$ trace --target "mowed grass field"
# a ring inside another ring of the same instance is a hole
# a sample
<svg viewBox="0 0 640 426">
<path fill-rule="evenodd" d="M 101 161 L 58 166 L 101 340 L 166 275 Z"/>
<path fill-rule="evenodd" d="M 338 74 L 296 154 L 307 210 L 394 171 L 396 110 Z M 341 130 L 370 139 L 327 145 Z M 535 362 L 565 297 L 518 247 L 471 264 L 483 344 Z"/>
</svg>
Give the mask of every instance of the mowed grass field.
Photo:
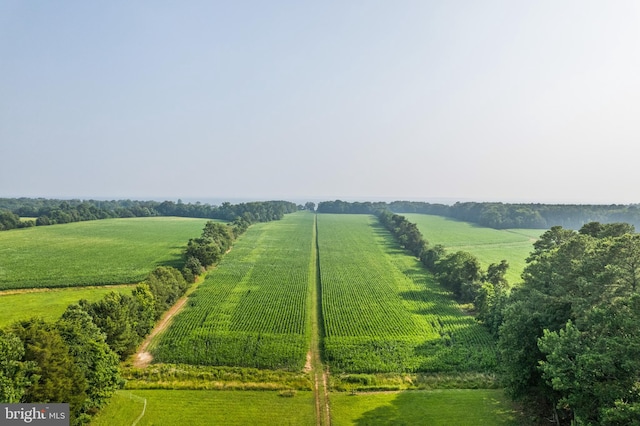
<svg viewBox="0 0 640 426">
<path fill-rule="evenodd" d="M 191 390 L 138 390 L 134 391 L 119 391 L 91 423 L 94 426 L 131 425 L 141 415 L 146 400 L 145 413 L 136 425 L 143 426 L 147 425 L 180 426 L 185 425 L 194 426 L 223 425 L 289 425 L 294 426 L 315 425 L 315 401 L 312 391 L 299 391 L 292 397 L 284 397 L 273 391 L 213 391 Z"/>
<path fill-rule="evenodd" d="M 299 391 L 292 397 L 283 397 L 273 391 L 209 391 L 187 390 L 137 390 L 117 392 L 107 407 L 90 423 L 95 426 L 130 425 L 141 415 L 146 400 L 146 410 L 137 425 L 185 425 L 196 426 L 219 425 L 280 425 L 311 426 L 316 425 L 313 393 L 309 391 Z M 518 417 L 512 405 L 501 390 L 464 389 L 460 390 L 415 391 L 351 394 L 346 392 L 330 394 L 331 414 L 331 424 L 336 426 L 359 425 L 397 425 L 516 426 Z"/>
<path fill-rule="evenodd" d="M 479 425 L 486 426 L 518 426 L 517 414 L 501 390 L 477 389 L 418 391 L 392 392 L 352 395 L 348 393 L 331 394 L 332 426 L 363 425 L 384 425 L 475 426 Z"/>
<path fill-rule="evenodd" d="M 440 372 L 447 371 L 491 371 L 496 368 L 495 341 L 486 330 L 471 317 L 463 313 L 451 295 L 437 284 L 414 257 L 401 250 L 391 235 L 370 215 L 353 215 L 320 214 L 318 218 L 318 245 L 324 327 L 324 356 L 333 370 L 355 373 L 403 372 L 420 371 Z"/>
<path fill-rule="evenodd" d="M 310 304 L 311 287 L 315 277 L 314 260 L 312 256 L 314 215 L 308 212 L 299 212 L 284 216 L 282 220 L 252 225 L 236 242 L 233 248 L 190 296 L 187 305 L 170 326 L 151 347 L 155 360 L 161 362 L 301 370 L 304 366 L 310 342 Z"/>
<path fill-rule="evenodd" d="M 485 270 L 492 263 L 498 263 L 504 259 L 508 261 L 509 267 L 506 277 L 510 284 L 515 284 L 521 281 L 521 275 L 526 264 L 525 260 L 533 249 L 532 243 L 547 230 L 541 229 L 512 229 L 498 230 L 439 216 L 420 214 L 402 214 L 411 222 L 416 223 L 419 229 L 430 245 L 441 244 L 450 252 L 454 252 L 460 250 L 469 252 L 476 256 Z"/>
<path fill-rule="evenodd" d="M 160 265 L 178 266 L 181 261 L 181 254 L 190 238 L 199 237 L 207 220 L 201 219 L 164 217 L 149 218 L 111 219 L 20 229 L 0 232 L 0 290 L 25 288 L 58 287 L 134 283 L 143 280 L 151 270 Z"/>
<path fill-rule="evenodd" d="M 91 302 L 100 300 L 109 292 L 114 291 L 125 294 L 130 294 L 135 285 L 118 285 L 116 286 L 82 287 L 47 289 L 43 291 L 32 291 L 18 292 L 12 291 L 0 292 L 0 313 L 0 328 L 6 327 L 16 321 L 28 319 L 34 317 L 39 317 L 47 321 L 56 321 L 71 303 L 76 303 L 83 298 Z"/>
</svg>

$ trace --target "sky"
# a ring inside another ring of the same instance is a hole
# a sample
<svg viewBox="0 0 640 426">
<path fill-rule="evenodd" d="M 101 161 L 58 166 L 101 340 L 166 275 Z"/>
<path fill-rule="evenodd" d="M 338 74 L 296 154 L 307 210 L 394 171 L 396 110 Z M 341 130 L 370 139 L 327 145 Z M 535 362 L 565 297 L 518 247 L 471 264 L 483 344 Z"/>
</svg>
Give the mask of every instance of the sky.
<svg viewBox="0 0 640 426">
<path fill-rule="evenodd" d="M 187 199 L 431 200 L 624 204 L 640 202 L 640 3 L 634 0 L 498 1 L 475 0 L 319 1 L 44 1 L 0 0 L 0 197 Z"/>
</svg>

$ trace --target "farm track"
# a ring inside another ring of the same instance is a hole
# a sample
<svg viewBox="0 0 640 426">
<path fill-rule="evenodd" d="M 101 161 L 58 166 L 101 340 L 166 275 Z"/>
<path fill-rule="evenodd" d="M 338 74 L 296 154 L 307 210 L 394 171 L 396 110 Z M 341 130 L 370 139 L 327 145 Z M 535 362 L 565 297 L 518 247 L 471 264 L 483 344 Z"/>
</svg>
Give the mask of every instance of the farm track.
<svg viewBox="0 0 640 426">
<path fill-rule="evenodd" d="M 176 314 L 180 312 L 186 303 L 190 294 L 191 294 L 204 279 L 204 275 L 201 275 L 191 287 L 170 309 L 166 311 L 148 336 L 147 336 L 139 347 L 133 358 L 133 367 L 142 369 L 148 367 L 153 360 L 153 356 L 147 350 L 149 346 L 155 337 L 166 329 L 171 323 L 171 321 Z"/>
<path fill-rule="evenodd" d="M 311 347 L 308 356 L 308 365 L 312 373 L 314 385 L 314 393 L 316 408 L 316 426 L 329 426 L 331 422 L 328 385 L 328 368 L 322 364 L 321 341 L 324 333 L 323 328 L 322 299 L 322 287 L 320 277 L 320 270 L 317 221 L 317 214 L 314 219 L 313 252 L 312 257 L 315 263 L 314 267 L 315 273 L 312 285 L 311 324 Z"/>
</svg>

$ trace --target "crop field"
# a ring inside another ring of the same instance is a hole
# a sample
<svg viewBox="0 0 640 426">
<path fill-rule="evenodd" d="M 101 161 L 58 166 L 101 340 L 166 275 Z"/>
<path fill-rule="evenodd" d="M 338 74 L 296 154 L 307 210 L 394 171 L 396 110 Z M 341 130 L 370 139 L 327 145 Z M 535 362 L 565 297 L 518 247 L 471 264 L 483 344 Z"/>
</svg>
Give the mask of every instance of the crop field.
<svg viewBox="0 0 640 426">
<path fill-rule="evenodd" d="M 118 286 L 84 287 L 77 287 L 48 289 L 44 291 L 8 292 L 0 292 L 0 325 L 0 329 L 16 321 L 28 319 L 32 317 L 39 317 L 47 321 L 56 321 L 71 303 L 76 303 L 83 298 L 91 302 L 100 300 L 107 293 L 114 291 L 125 294 L 130 294 L 135 285 L 120 285 Z"/>
<path fill-rule="evenodd" d="M 484 268 L 488 267 L 490 263 L 498 263 L 505 258 L 510 265 L 506 277 L 510 284 L 514 284 L 521 281 L 521 274 L 526 264 L 525 260 L 533 249 L 532 244 L 546 230 L 538 229 L 511 229 L 499 230 L 483 227 L 467 222 L 459 221 L 439 216 L 419 214 L 402 214 L 410 221 L 417 224 L 424 237 L 431 245 L 440 244 L 446 247 L 448 252 L 454 252 L 460 250 L 469 252 L 476 256 Z"/>
<path fill-rule="evenodd" d="M 146 402 L 145 412 L 136 425 L 189 425 L 193 426 L 218 425 L 290 425 L 294 426 L 315 425 L 315 410 L 313 393 L 309 391 L 298 391 L 293 397 L 284 397 L 273 391 L 213 391 L 191 390 L 137 390 L 132 392 L 119 390 L 106 408 L 90 423 L 95 426 L 131 425 L 141 415 Z"/>
<path fill-rule="evenodd" d="M 0 233 L 0 290 L 21 288 L 62 287 L 131 283 L 140 281 L 158 265 L 174 266 L 180 261 L 181 253 L 189 239 L 200 236 L 206 220 L 185 218 L 157 217 L 153 218 L 111 219 L 11 230 Z"/>
<path fill-rule="evenodd" d="M 516 412 L 511 408 L 511 404 L 501 390 L 473 389 L 452 390 L 414 391 L 352 395 L 348 393 L 332 394 L 332 426 L 350 425 L 416 425 L 469 426 L 518 425 Z"/>
<path fill-rule="evenodd" d="M 186 307 L 175 319 L 170 327 L 151 347 L 155 360 L 161 362 L 213 365 L 221 365 L 302 370 L 310 342 L 310 328 L 309 324 L 311 287 L 315 277 L 314 260 L 312 256 L 314 215 L 303 212 L 288 215 L 279 221 L 253 225 L 236 243 L 233 248 L 190 297 Z"/>
<path fill-rule="evenodd" d="M 318 218 L 318 241 L 322 290 L 322 311 L 324 322 L 324 355 L 331 368 L 346 372 L 460 371 L 488 371 L 495 368 L 495 344 L 488 332 L 471 317 L 464 314 L 449 294 L 436 284 L 415 259 L 399 249 L 392 236 L 378 224 L 375 217 L 367 215 L 342 215 L 320 214 Z"/>
</svg>

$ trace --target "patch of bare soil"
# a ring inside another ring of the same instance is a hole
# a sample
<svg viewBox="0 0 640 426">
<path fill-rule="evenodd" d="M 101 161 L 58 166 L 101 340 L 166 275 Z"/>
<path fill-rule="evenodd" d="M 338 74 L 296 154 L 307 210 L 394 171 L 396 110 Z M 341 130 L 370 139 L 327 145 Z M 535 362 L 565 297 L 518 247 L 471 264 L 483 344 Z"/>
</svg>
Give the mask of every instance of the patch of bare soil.
<svg viewBox="0 0 640 426">
<path fill-rule="evenodd" d="M 313 352 L 309 351 L 306 356 L 306 362 L 303 370 L 306 374 L 307 373 L 313 370 L 312 362 L 312 353 Z"/>
<path fill-rule="evenodd" d="M 146 351 L 150 343 L 155 336 L 166 329 L 174 315 L 178 313 L 184 306 L 187 300 L 187 296 L 183 296 L 167 311 L 165 313 L 161 319 L 156 325 L 150 334 L 145 339 L 138 349 L 133 362 L 133 367 L 138 368 L 145 368 L 152 362 L 153 357 L 150 353 Z"/>
</svg>

